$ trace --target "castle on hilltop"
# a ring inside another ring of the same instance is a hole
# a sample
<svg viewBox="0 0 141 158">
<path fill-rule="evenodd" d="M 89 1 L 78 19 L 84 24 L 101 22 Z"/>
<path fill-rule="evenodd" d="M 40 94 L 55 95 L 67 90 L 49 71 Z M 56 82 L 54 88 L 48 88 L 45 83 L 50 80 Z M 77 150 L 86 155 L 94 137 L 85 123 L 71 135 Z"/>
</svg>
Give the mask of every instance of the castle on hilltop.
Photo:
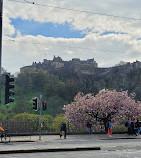
<svg viewBox="0 0 141 158">
<path fill-rule="evenodd" d="M 32 65 L 22 67 L 21 69 L 20 67 L 20 72 L 22 72 L 28 69 L 41 69 L 49 71 L 49 72 L 55 70 L 59 70 L 68 68 L 72 69 L 72 68 L 76 71 L 80 70 L 84 71 L 89 72 L 94 68 L 98 67 L 98 65 L 94 59 L 95 58 L 86 60 L 81 60 L 78 58 L 73 58 L 72 60 L 68 61 L 63 61 L 61 57 L 56 57 L 54 56 L 53 60 L 50 60 L 44 59 L 42 63 L 40 61 L 39 63 L 33 62 Z"/>
<path fill-rule="evenodd" d="M 130 70 L 141 68 L 141 63 L 140 61 L 136 61 L 132 63 L 128 62 L 123 64 L 123 63 L 118 64 L 113 67 L 105 68 L 99 68 L 98 65 L 94 59 L 95 58 L 85 60 L 81 60 L 78 58 L 73 58 L 72 60 L 68 61 L 63 61 L 61 57 L 56 57 L 54 56 L 53 60 L 50 60 L 44 59 L 43 62 L 38 62 L 40 63 L 34 62 L 33 61 L 32 65 L 22 67 L 21 69 L 20 67 L 20 72 L 24 72 L 25 70 L 34 69 L 42 69 L 47 71 L 52 74 L 56 74 L 64 76 L 64 75 L 69 74 L 68 76 L 70 77 L 77 74 L 77 76 L 80 76 L 81 74 L 86 75 L 103 74 L 105 75 L 113 70 L 118 69 L 122 69 L 122 71 L 120 72 L 126 73 L 132 71 Z"/>
</svg>

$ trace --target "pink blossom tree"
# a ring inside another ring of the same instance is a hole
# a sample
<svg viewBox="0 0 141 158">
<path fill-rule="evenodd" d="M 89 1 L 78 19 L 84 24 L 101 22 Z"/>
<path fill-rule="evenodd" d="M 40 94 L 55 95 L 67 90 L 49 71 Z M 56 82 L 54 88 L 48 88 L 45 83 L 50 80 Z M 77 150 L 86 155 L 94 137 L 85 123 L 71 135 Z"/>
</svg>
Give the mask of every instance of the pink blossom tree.
<svg viewBox="0 0 141 158">
<path fill-rule="evenodd" d="M 125 118 L 130 118 L 132 119 L 136 117 L 141 115 L 141 103 L 134 100 L 134 94 L 130 94 L 129 96 L 127 91 L 118 92 L 115 90 L 108 90 L 102 89 L 95 97 L 91 94 L 83 95 L 83 93 L 78 93 L 74 99 L 74 102 L 65 106 L 64 105 L 65 115 L 66 117 L 70 123 L 70 125 L 72 125 L 77 128 L 86 127 L 88 120 L 92 120 L 90 121 L 98 124 L 93 124 L 93 126 L 102 124 L 103 125 L 104 125 L 106 131 L 106 129 L 107 123 L 109 119 L 116 125 L 117 124 L 119 120 L 125 120 Z"/>
</svg>

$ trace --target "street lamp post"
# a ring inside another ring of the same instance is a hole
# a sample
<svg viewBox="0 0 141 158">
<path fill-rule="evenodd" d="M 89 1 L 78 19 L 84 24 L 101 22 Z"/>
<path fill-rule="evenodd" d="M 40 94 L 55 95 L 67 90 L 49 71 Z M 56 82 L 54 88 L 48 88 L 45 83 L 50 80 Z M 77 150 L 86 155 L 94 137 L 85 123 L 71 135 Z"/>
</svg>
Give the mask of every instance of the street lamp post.
<svg viewBox="0 0 141 158">
<path fill-rule="evenodd" d="M 0 0 L 0 104 L 1 102 L 1 83 L 2 77 L 1 72 L 2 74 L 1 70 L 2 71 L 1 65 L 2 57 L 2 22 L 3 8 L 3 0 Z"/>
</svg>

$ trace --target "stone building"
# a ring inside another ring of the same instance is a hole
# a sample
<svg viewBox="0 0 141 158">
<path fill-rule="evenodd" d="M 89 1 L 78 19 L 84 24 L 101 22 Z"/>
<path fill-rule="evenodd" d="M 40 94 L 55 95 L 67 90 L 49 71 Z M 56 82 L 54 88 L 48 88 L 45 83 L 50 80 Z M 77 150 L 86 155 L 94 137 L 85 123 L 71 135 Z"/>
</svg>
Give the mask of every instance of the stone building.
<svg viewBox="0 0 141 158">
<path fill-rule="evenodd" d="M 63 61 L 61 57 L 56 57 L 54 56 L 53 60 L 50 60 L 44 59 L 42 63 L 40 61 L 39 63 L 33 62 L 32 65 L 22 67 L 20 70 L 20 72 L 21 72 L 28 69 L 41 69 L 41 68 L 48 71 L 56 70 L 60 69 L 59 70 L 63 69 L 67 67 L 67 69 L 72 68 L 76 71 L 81 71 L 81 69 L 86 72 L 86 71 L 88 72 L 97 67 L 98 67 L 98 65 L 94 59 L 95 58 L 86 60 L 81 60 L 78 58 L 73 58 L 72 60 L 68 61 Z"/>
</svg>

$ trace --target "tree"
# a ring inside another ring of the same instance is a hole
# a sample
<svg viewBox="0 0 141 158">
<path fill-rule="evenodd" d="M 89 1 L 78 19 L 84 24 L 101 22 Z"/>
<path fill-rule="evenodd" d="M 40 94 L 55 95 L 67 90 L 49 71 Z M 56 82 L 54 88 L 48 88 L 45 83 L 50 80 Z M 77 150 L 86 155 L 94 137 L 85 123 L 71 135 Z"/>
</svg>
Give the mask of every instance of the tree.
<svg viewBox="0 0 141 158">
<path fill-rule="evenodd" d="M 15 105 L 12 109 L 12 112 L 16 113 L 20 113 L 29 112 L 29 105 L 27 103 L 27 99 L 21 94 L 20 93 L 17 99 L 17 101 Z"/>
<path fill-rule="evenodd" d="M 69 120 L 70 124 L 74 126 L 79 128 L 84 127 L 86 127 L 87 121 L 90 120 L 95 123 L 93 126 L 102 125 L 104 125 L 106 131 L 107 129 L 106 127 L 108 120 L 112 120 L 112 121 L 116 126 L 119 120 L 125 120 L 127 117 L 132 119 L 133 118 L 140 115 L 141 113 L 141 103 L 139 102 L 135 102 L 134 98 L 135 94 L 130 94 L 130 96 L 129 96 L 127 91 L 118 92 L 115 90 L 107 90 L 103 89 L 99 91 L 99 92 L 95 97 L 91 94 L 83 95 L 83 93 L 78 93 L 74 99 L 74 102 L 71 103 L 66 106 L 64 106 L 65 114 L 66 118 Z"/>
<path fill-rule="evenodd" d="M 57 96 L 53 96 L 48 98 L 47 99 L 47 109 L 46 113 L 47 113 L 54 117 L 58 114 L 63 113 L 64 112 L 62 108 L 64 104 L 68 104 L 69 103 L 62 98 Z"/>
</svg>

